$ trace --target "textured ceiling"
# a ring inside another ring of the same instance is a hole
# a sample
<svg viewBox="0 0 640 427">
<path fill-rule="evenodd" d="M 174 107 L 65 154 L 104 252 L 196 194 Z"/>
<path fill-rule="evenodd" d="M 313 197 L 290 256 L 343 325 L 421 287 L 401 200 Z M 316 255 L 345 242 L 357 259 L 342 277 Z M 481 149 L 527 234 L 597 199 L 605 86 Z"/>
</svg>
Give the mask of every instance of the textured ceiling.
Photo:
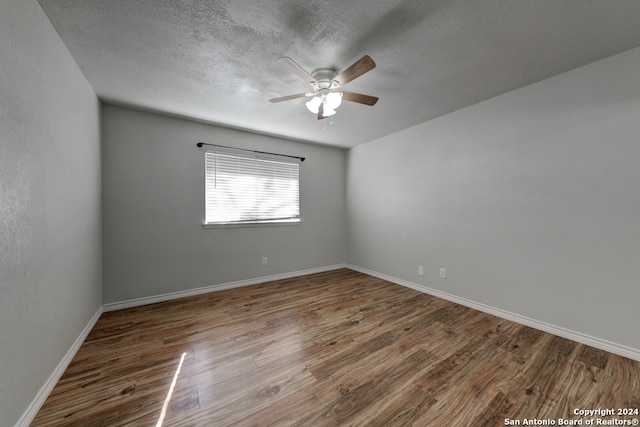
<svg viewBox="0 0 640 427">
<path fill-rule="evenodd" d="M 351 147 L 640 45 L 640 0 L 457 0 L 450 1 L 360 0 L 352 1 L 246 0 L 224 1 L 182 0 L 38 0 L 99 97 L 106 102 L 181 116 L 305 141 Z M 309 72 L 325 66 L 343 70 L 365 54 L 372 56 L 378 67 L 347 85 L 344 89 L 380 97 L 375 107 L 345 102 L 331 119 L 319 121 L 305 107 L 303 98 L 272 105 L 267 99 L 307 91 L 309 86 L 276 59 L 288 55 Z"/>
</svg>

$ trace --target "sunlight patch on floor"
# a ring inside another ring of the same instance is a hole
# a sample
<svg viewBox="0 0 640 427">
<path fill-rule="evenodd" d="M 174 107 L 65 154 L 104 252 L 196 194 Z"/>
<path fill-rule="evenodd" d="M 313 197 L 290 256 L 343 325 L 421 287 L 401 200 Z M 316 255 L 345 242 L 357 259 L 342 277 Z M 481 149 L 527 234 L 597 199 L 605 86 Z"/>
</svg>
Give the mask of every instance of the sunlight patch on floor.
<svg viewBox="0 0 640 427">
<path fill-rule="evenodd" d="M 167 396 L 163 405 L 161 413 L 157 423 L 155 427 L 162 427 L 168 406 L 179 375 L 182 366 L 187 353 L 185 351 L 182 355 L 179 363 L 175 373 L 170 387 Z"/>
</svg>

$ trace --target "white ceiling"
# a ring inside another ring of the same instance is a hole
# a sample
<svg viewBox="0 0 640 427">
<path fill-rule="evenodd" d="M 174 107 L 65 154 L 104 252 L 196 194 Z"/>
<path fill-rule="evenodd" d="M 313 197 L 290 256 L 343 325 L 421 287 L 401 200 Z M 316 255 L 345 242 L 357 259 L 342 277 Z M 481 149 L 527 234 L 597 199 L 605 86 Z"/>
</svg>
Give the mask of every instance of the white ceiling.
<svg viewBox="0 0 640 427">
<path fill-rule="evenodd" d="M 367 0 L 346 1 L 252 0 L 38 0 L 99 97 L 107 103 L 135 107 L 289 138 L 344 147 L 354 146 L 640 45 L 640 0 L 453 0 L 449 1 Z M 320 121 L 304 107 L 304 98 L 271 105 L 267 99 L 307 91 L 309 86 L 276 59 L 288 55 L 309 72 L 325 66 L 343 70 L 365 54 L 371 55 L 378 67 L 345 86 L 347 90 L 380 97 L 379 103 L 371 107 L 345 101 L 332 118 Z"/>
</svg>

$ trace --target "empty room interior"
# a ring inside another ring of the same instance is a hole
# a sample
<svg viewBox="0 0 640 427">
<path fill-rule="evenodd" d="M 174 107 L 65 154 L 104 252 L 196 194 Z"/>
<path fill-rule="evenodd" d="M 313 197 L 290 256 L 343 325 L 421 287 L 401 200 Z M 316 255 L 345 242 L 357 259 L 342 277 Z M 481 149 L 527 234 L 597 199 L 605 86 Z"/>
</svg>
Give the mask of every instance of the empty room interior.
<svg viewBox="0 0 640 427">
<path fill-rule="evenodd" d="M 640 2 L 634 0 L 324 1 L 0 0 L 0 424 L 8 426 L 357 426 L 638 425 L 640 406 Z"/>
</svg>

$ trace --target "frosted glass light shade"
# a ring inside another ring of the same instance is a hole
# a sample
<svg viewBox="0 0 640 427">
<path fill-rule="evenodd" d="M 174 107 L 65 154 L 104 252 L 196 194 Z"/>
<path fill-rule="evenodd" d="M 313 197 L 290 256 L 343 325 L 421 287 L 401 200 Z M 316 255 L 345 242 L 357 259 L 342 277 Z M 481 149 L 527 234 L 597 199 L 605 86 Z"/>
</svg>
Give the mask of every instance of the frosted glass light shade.
<svg viewBox="0 0 640 427">
<path fill-rule="evenodd" d="M 322 102 L 320 98 L 321 97 L 316 96 L 309 100 L 309 101 L 305 103 L 309 111 L 315 114 L 317 114 L 319 110 L 319 108 Z"/>
<path fill-rule="evenodd" d="M 337 109 L 341 104 L 342 100 L 342 93 L 340 92 L 333 92 L 328 94 L 327 93 L 326 98 L 325 107 L 329 107 L 333 110 Z"/>
<path fill-rule="evenodd" d="M 336 114 L 336 111 L 327 104 L 326 102 L 323 111 L 323 117 L 328 117 L 333 115 Z"/>
</svg>

